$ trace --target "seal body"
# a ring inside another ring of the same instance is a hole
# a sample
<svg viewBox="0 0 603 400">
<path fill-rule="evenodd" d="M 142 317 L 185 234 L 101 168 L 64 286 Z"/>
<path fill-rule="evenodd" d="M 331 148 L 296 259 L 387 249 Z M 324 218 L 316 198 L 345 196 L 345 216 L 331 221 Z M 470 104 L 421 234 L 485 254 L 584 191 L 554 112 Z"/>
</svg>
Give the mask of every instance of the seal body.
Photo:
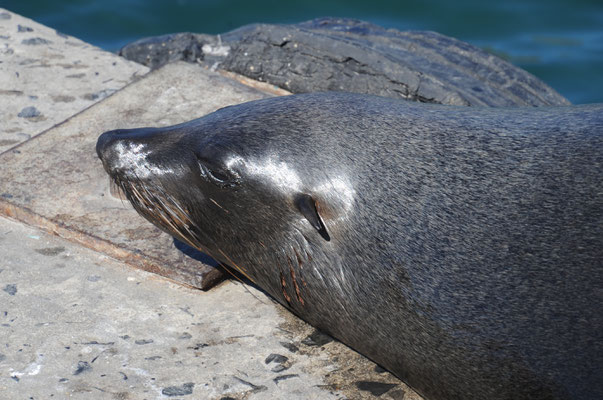
<svg viewBox="0 0 603 400">
<path fill-rule="evenodd" d="M 603 399 L 602 305 L 603 269 L 603 105 L 544 108 L 489 109 L 418 104 L 366 95 L 324 93 L 273 98 L 232 106 L 181 125 L 107 132 L 98 139 L 97 150 L 106 170 L 123 189 L 137 210 L 158 226 L 242 273 L 302 318 L 385 367 L 430 399 Z"/>
</svg>

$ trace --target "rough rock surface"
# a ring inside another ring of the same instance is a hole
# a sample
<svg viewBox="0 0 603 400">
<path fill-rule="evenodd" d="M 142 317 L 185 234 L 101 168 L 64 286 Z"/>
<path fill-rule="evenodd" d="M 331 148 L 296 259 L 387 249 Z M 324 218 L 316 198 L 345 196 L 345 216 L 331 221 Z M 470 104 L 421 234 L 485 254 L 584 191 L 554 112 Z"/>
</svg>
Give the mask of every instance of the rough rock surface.
<svg viewBox="0 0 603 400">
<path fill-rule="evenodd" d="M 347 19 L 322 18 L 294 25 L 248 25 L 223 35 L 214 36 L 202 34 L 184 33 L 141 39 L 122 48 L 119 55 L 154 68 L 176 60 L 199 62 L 210 68 L 220 68 L 275 85 L 295 93 L 323 91 L 343 91 L 365 93 L 424 102 L 458 105 L 489 106 L 525 106 L 566 105 L 570 102 L 531 74 L 495 56 L 469 44 L 434 32 L 387 29 L 365 22 Z"/>
</svg>

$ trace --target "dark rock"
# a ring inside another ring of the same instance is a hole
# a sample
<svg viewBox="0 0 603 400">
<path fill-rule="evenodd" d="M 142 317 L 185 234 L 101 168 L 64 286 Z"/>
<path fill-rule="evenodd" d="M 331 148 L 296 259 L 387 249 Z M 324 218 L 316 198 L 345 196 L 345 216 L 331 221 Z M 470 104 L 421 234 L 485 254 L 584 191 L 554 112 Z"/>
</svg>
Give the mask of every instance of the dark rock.
<svg viewBox="0 0 603 400">
<path fill-rule="evenodd" d="M 288 363 L 288 357 L 278 354 L 272 353 L 265 359 L 265 363 L 268 364 L 273 363 L 278 364 L 272 368 L 271 371 L 277 373 L 278 373 L 290 368 L 290 363 Z"/>
<path fill-rule="evenodd" d="M 234 379 L 245 385 L 250 387 L 252 389 L 251 392 L 254 393 L 262 392 L 267 390 L 267 387 L 263 385 L 256 385 L 252 383 L 242 379 L 236 376 L 233 376 Z"/>
<path fill-rule="evenodd" d="M 155 341 L 152 339 L 143 339 L 139 340 L 135 340 L 135 344 L 140 345 L 144 345 L 153 343 Z"/>
<path fill-rule="evenodd" d="M 92 368 L 88 362 L 84 361 L 79 361 L 75 371 L 73 374 L 74 375 L 78 375 L 84 372 L 92 369 Z"/>
<path fill-rule="evenodd" d="M 299 351 L 299 349 L 295 344 L 291 343 L 284 342 L 280 342 L 280 344 L 288 350 L 293 353 L 295 353 Z"/>
<path fill-rule="evenodd" d="M 298 374 L 289 374 L 285 375 L 282 375 L 275 378 L 273 380 L 275 384 L 278 384 L 278 382 L 284 380 L 296 377 L 300 377 L 299 376 Z"/>
<path fill-rule="evenodd" d="M 5 140 L 0 140 L 0 146 L 10 146 L 19 143 L 19 141 L 17 140 L 7 139 L 3 139 Z"/>
<path fill-rule="evenodd" d="M 105 89 L 95 93 L 89 93 L 82 96 L 83 99 L 91 101 L 98 100 L 105 98 L 116 92 L 116 89 Z"/>
<path fill-rule="evenodd" d="M 379 365 L 376 365 L 374 369 L 375 372 L 380 373 L 386 373 L 387 371 L 387 370 Z"/>
<path fill-rule="evenodd" d="M 272 362 L 274 362 L 280 364 L 284 363 L 288 361 L 288 358 L 285 356 L 273 353 L 272 353 L 265 359 L 265 363 L 268 364 Z"/>
<path fill-rule="evenodd" d="M 141 39 L 125 46 L 119 52 L 120 55 L 128 59 L 148 66 L 153 69 L 158 68 L 168 63 L 181 60 L 191 62 L 196 62 L 203 59 L 204 55 L 202 49 L 205 44 L 213 45 L 218 42 L 218 38 L 214 36 L 210 35 L 190 33 L 178 33 Z"/>
<path fill-rule="evenodd" d="M 17 27 L 18 28 L 18 32 L 32 32 L 33 30 L 32 28 L 25 26 L 19 24 Z"/>
<path fill-rule="evenodd" d="M 162 389 L 162 394 L 169 397 L 178 396 L 190 395 L 193 393 L 194 383 L 189 382 L 179 386 L 173 386 Z"/>
<path fill-rule="evenodd" d="M 319 331 L 320 330 L 315 330 L 314 332 L 303 340 L 302 339 L 302 344 L 304 344 L 308 346 L 321 346 L 333 341 L 333 338 Z"/>
<path fill-rule="evenodd" d="M 18 114 L 18 117 L 27 118 L 32 118 L 37 117 L 41 115 L 40 111 L 35 107 L 33 106 L 23 108 Z"/>
<path fill-rule="evenodd" d="M 187 347 L 187 349 L 198 350 L 209 346 L 209 344 L 205 343 L 198 343 L 193 346 L 189 347 Z"/>
<path fill-rule="evenodd" d="M 95 345 L 108 346 L 113 345 L 116 343 L 114 342 L 99 342 L 95 340 L 94 341 L 84 342 L 80 343 L 83 345 Z"/>
<path fill-rule="evenodd" d="M 367 381 L 359 381 L 355 383 L 359 390 L 370 392 L 373 396 L 380 396 L 398 385 L 392 384 L 379 382 Z"/>
<path fill-rule="evenodd" d="M 16 284 L 8 284 L 4 287 L 3 291 L 7 293 L 12 296 L 13 296 L 18 292 Z"/>
<path fill-rule="evenodd" d="M 120 55 L 153 68 L 178 60 L 201 63 L 210 68 L 218 67 L 261 81 L 265 81 L 295 93 L 326 91 L 343 91 L 365 93 L 424 102 L 459 105 L 518 106 L 568 105 L 568 101 L 536 77 L 485 51 L 461 41 L 434 32 L 420 31 L 399 31 L 356 20 L 335 18 L 322 18 L 294 25 L 248 25 L 220 36 L 183 33 L 143 39 L 121 48 Z"/>
<path fill-rule="evenodd" d="M 42 255 L 49 256 L 55 256 L 65 251 L 65 247 L 60 246 L 62 247 L 45 248 L 39 249 L 35 249 L 36 252 Z"/>
<path fill-rule="evenodd" d="M 483 105 L 490 106 L 568 104 L 566 100 L 536 78 L 524 71 L 474 46 L 434 32 L 403 32 L 349 19 L 319 19 L 293 26 L 273 25 L 259 25 L 243 34 L 223 63 L 223 68 L 288 89 L 296 93 L 323 91 L 343 91 L 375 94 L 388 97 L 396 97 L 425 102 L 461 105 Z M 524 91 L 512 92 L 508 87 L 515 87 Z"/>
<path fill-rule="evenodd" d="M 289 369 L 289 367 L 285 365 L 281 364 L 279 364 L 277 365 L 270 370 L 275 373 L 279 373 L 285 370 Z"/>
<path fill-rule="evenodd" d="M 395 388 L 397 389 L 390 390 L 388 393 L 388 397 L 392 399 L 393 400 L 404 400 L 406 393 L 403 389 L 399 388 Z"/>
<path fill-rule="evenodd" d="M 52 44 L 52 42 L 46 39 L 37 37 L 36 38 L 24 39 L 21 43 L 24 45 L 39 45 Z"/>
<path fill-rule="evenodd" d="M 66 103 L 75 101 L 76 99 L 75 97 L 67 95 L 58 95 L 52 97 L 52 100 L 56 102 L 62 102 Z"/>
</svg>

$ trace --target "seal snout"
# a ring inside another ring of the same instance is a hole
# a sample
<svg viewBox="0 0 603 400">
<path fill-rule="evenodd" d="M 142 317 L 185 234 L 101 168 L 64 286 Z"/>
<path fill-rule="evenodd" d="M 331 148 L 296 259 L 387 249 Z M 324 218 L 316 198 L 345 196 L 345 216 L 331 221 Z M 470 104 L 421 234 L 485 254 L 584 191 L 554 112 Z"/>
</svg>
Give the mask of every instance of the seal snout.
<svg viewBox="0 0 603 400">
<path fill-rule="evenodd" d="M 134 132 L 139 131 L 139 129 L 119 129 L 106 132 L 100 135 L 97 141 L 96 148 L 97 155 L 103 162 L 110 161 L 111 157 L 116 155 L 115 149 L 120 143 L 123 144 L 131 141 Z"/>
<path fill-rule="evenodd" d="M 111 131 L 101 134 L 97 141 L 96 147 L 96 151 L 98 156 L 101 160 L 104 160 L 107 153 L 107 149 L 114 143 L 119 130 L 115 131 Z"/>
<path fill-rule="evenodd" d="M 96 148 L 97 155 L 101 160 L 105 168 L 110 174 L 117 169 L 122 169 L 133 162 L 140 161 L 146 154 L 142 150 L 147 148 L 150 139 L 157 130 L 156 128 L 141 128 L 137 129 L 121 129 L 109 131 L 101 134 L 97 141 Z"/>
<path fill-rule="evenodd" d="M 98 138 L 96 146 L 96 151 L 98 156 L 102 162 L 105 169 L 110 175 L 112 171 L 116 162 L 117 153 L 114 148 L 119 139 L 120 130 L 115 130 L 113 131 L 105 132 Z"/>
</svg>

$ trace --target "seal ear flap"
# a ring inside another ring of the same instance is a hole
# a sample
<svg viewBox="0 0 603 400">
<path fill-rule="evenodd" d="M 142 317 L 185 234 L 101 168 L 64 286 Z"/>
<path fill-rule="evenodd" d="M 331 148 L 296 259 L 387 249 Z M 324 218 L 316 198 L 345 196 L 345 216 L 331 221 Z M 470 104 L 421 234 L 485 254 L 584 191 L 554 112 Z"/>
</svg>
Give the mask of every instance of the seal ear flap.
<svg viewBox="0 0 603 400">
<path fill-rule="evenodd" d="M 323 221 L 318 211 L 318 204 L 311 195 L 307 194 L 300 194 L 296 196 L 294 201 L 297 208 L 302 214 L 318 232 L 326 241 L 330 241 L 330 237 L 327 231 Z"/>
</svg>

